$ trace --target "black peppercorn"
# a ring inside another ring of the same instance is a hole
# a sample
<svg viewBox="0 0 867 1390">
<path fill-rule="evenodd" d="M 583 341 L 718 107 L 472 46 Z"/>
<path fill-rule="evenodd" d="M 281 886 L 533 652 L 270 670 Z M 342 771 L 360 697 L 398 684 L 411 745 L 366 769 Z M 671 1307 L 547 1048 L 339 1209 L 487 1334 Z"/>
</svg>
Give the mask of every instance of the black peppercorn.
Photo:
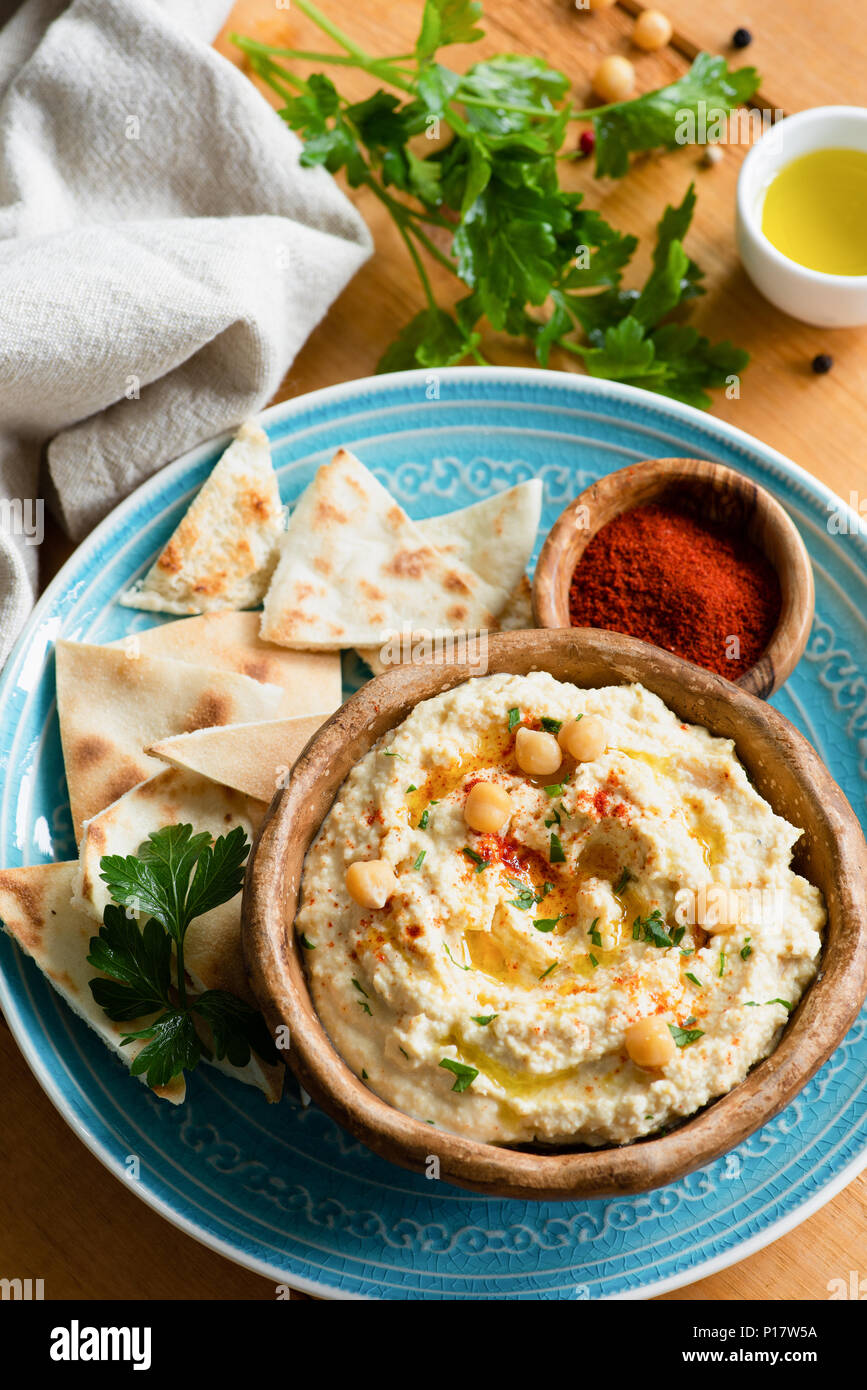
<svg viewBox="0 0 867 1390">
<path fill-rule="evenodd" d="M 813 372 L 817 374 L 825 374 L 829 372 L 833 365 L 833 359 L 828 353 L 822 353 L 815 356 L 811 364 Z"/>
<path fill-rule="evenodd" d="M 733 48 L 740 49 L 746 48 L 752 41 L 752 34 L 746 27 L 740 27 L 734 33 L 732 39 Z"/>
</svg>

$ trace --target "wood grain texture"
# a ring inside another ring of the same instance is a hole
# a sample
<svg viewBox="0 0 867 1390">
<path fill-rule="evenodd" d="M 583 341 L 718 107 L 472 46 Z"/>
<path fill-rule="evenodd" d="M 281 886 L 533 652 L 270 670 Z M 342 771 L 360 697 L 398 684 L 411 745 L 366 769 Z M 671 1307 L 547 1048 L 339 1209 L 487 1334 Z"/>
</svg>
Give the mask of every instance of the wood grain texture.
<svg viewBox="0 0 867 1390">
<path fill-rule="evenodd" d="M 615 223 L 646 238 L 667 200 L 679 199 L 692 178 L 700 196 L 687 247 L 706 271 L 707 296 L 693 309 L 693 322 L 705 332 L 730 338 L 753 353 L 737 399 L 716 398 L 712 412 L 785 453 L 842 495 L 867 493 L 867 399 L 867 335 L 855 329 L 828 331 L 804 327 L 764 302 L 747 281 L 734 252 L 734 188 L 743 149 L 727 148 L 721 165 L 705 170 L 695 151 L 640 158 L 622 184 L 594 180 L 589 162 L 577 163 L 569 179 Z M 82 1146 L 44 1096 L 0 1019 L 0 1088 L 4 1097 L 4 1120 L 0 1136 L 0 1273 L 47 1276 L 47 1297 L 148 1298 L 274 1297 L 273 1286 L 197 1245 L 124 1191 Z M 604 13 L 577 14 L 569 0 L 486 0 L 487 54 L 502 48 L 543 54 L 573 75 L 576 100 L 587 97 L 591 70 L 606 51 L 621 51 L 636 59 L 640 90 L 648 90 L 685 70 L 686 58 L 702 46 L 719 50 L 736 27 L 746 23 L 756 38 L 736 60 L 760 67 L 763 100 L 788 112 L 828 101 L 864 101 L 867 30 L 850 0 L 827 0 L 820 8 L 806 0 L 663 1 L 675 24 L 677 49 L 638 56 L 628 42 L 633 21 L 623 3 Z M 371 373 L 384 347 L 423 301 L 399 238 L 374 199 L 353 193 L 374 234 L 376 252 L 307 343 L 281 386 L 277 400 Z M 863 1268 L 867 1236 L 867 1175 L 863 1175 L 799 1228 L 740 1263 L 663 1297 L 674 1300 L 825 1299 L 828 1280 Z M 402 51 L 417 26 L 421 0 L 340 0 L 340 22 L 377 52 Z M 311 28 L 270 0 L 238 0 L 216 46 L 233 61 L 240 57 L 226 38 L 231 29 L 277 43 L 309 42 Z M 43 586 L 73 548 L 49 523 L 39 558 Z M 485 345 L 492 361 L 531 366 L 531 355 L 490 335 Z M 834 353 L 835 370 L 827 377 L 814 377 L 808 363 L 820 350 Z M 454 65 L 472 61 L 473 49 L 453 49 Z M 434 271 L 438 294 L 451 288 L 446 272 Z M 352 79 L 358 96 L 371 89 L 366 80 Z M 574 363 L 557 358 L 552 365 L 573 371 Z M 633 281 L 648 264 L 645 249 Z"/>
<path fill-rule="evenodd" d="M 570 625 L 569 593 L 574 570 L 595 534 L 615 517 L 634 508 L 670 499 L 675 506 L 691 506 L 701 517 L 747 536 L 772 564 L 780 581 L 782 605 L 777 626 L 759 660 L 735 682 L 750 694 L 767 699 L 785 682 L 804 653 L 813 618 L 815 594 L 811 563 L 802 539 L 785 511 L 766 490 L 735 470 L 700 459 L 653 459 L 613 472 L 589 486 L 563 510 L 545 541 L 537 563 L 533 581 L 533 608 L 538 626 L 553 629 Z"/>
</svg>

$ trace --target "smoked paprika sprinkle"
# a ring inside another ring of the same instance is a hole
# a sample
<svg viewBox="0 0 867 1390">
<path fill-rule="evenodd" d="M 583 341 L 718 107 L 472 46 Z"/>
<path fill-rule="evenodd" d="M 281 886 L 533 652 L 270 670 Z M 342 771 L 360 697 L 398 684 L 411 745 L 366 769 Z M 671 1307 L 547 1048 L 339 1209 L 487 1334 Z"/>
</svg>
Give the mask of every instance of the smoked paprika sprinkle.
<svg viewBox="0 0 867 1390">
<path fill-rule="evenodd" d="M 570 587 L 570 620 L 573 625 L 609 629 L 642 639 L 736 681 L 758 661 L 776 626 L 781 608 L 781 590 L 775 569 L 751 541 L 722 524 L 709 522 L 667 503 L 650 503 L 619 515 L 600 529 L 588 544 L 574 572 Z"/>
</svg>

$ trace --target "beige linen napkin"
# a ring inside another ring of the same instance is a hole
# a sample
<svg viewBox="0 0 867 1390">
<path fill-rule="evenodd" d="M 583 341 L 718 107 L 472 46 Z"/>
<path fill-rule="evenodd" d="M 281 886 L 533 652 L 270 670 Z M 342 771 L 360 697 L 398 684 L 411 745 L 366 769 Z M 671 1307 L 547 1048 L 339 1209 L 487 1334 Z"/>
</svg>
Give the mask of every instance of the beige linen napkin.
<svg viewBox="0 0 867 1390">
<path fill-rule="evenodd" d="M 361 219 L 324 170 L 299 168 L 299 143 L 244 75 L 208 46 L 230 9 L 229 0 L 25 0 L 19 7 L 0 2 L 0 149 L 0 663 L 4 660 L 32 604 L 41 502 L 45 496 L 72 537 L 80 540 L 115 503 L 167 461 L 260 408 L 274 391 L 310 331 L 371 251 L 370 237 Z M 39 483 L 39 462 L 47 442 L 47 473 Z"/>
</svg>

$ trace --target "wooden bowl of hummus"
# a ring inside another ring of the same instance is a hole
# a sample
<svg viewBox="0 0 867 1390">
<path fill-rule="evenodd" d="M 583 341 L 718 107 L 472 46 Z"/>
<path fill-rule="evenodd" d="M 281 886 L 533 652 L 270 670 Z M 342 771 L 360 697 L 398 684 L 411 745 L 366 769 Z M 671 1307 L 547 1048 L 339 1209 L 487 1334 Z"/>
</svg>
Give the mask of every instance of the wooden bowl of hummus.
<svg viewBox="0 0 867 1390">
<path fill-rule="evenodd" d="M 253 990 L 301 1085 L 319 1106 L 375 1152 L 403 1166 L 492 1196 L 565 1200 L 645 1191 L 675 1180 L 733 1148 L 790 1102 L 846 1035 L 867 992 L 867 848 L 856 816 L 811 746 L 776 710 L 722 678 L 645 643 L 603 630 L 574 628 L 496 634 L 487 643 L 487 675 L 460 663 L 398 667 L 365 685 L 312 738 L 270 806 L 251 855 L 243 901 L 243 943 Z"/>
</svg>

